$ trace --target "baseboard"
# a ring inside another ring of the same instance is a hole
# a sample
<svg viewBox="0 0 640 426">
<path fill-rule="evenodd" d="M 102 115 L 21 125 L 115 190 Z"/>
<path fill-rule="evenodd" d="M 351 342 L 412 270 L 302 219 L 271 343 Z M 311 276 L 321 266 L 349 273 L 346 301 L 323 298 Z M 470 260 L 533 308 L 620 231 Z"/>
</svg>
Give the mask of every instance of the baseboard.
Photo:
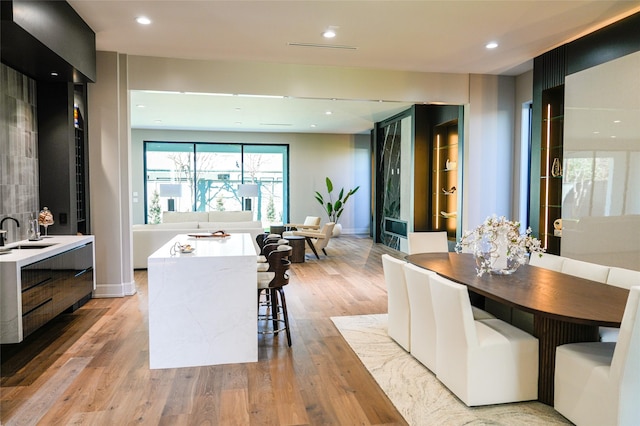
<svg viewBox="0 0 640 426">
<path fill-rule="evenodd" d="M 93 298 L 110 298 L 130 296 L 136 293 L 135 280 L 127 283 L 113 284 L 96 284 L 96 288 L 93 292 Z"/>
</svg>

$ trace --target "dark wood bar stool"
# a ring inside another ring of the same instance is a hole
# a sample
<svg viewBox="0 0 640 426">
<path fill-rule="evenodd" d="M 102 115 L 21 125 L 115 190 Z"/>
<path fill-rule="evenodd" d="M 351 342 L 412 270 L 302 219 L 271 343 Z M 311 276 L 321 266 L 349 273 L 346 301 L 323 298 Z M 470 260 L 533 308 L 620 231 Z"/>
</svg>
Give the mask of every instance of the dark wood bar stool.
<svg viewBox="0 0 640 426">
<path fill-rule="evenodd" d="M 292 252 L 292 247 L 285 245 L 281 245 L 276 248 L 267 254 L 267 260 L 269 264 L 269 269 L 264 272 L 258 272 L 257 287 L 258 285 L 258 312 L 259 334 L 272 334 L 276 335 L 285 330 L 289 347 L 291 344 L 291 338 L 286 300 L 283 287 L 289 283 L 289 270 L 291 263 L 289 257 Z"/>
</svg>

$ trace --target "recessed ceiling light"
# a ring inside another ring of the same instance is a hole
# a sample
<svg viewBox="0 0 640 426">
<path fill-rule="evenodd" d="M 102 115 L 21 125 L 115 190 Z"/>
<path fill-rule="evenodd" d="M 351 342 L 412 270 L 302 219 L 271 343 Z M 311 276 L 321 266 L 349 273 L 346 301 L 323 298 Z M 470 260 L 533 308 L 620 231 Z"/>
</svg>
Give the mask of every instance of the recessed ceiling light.
<svg viewBox="0 0 640 426">
<path fill-rule="evenodd" d="M 332 111 L 326 111 L 325 114 L 328 115 L 332 115 Z"/>
<path fill-rule="evenodd" d="M 618 124 L 616 123 L 621 123 L 621 120 L 614 120 L 614 123 Z"/>
<path fill-rule="evenodd" d="M 162 123 L 162 120 L 157 119 L 153 121 L 155 122 L 154 123 L 158 124 Z"/>
<path fill-rule="evenodd" d="M 494 41 L 487 43 L 485 47 L 488 49 L 494 49 L 498 47 L 498 43 Z"/>
<path fill-rule="evenodd" d="M 322 36 L 325 38 L 333 38 L 336 36 L 335 27 L 328 27 L 322 34 Z"/>
<path fill-rule="evenodd" d="M 141 104 L 140 104 L 135 105 L 139 108 L 145 108 L 145 105 Z"/>
<path fill-rule="evenodd" d="M 311 124 L 310 127 L 312 128 L 316 128 L 317 127 L 316 124 Z"/>
<path fill-rule="evenodd" d="M 148 17 L 142 16 L 140 16 L 136 18 L 136 22 L 143 25 L 148 25 L 152 22 L 151 21 Z"/>
<path fill-rule="evenodd" d="M 54 77 L 55 77 L 59 75 L 57 72 L 54 71 L 49 74 Z"/>
</svg>

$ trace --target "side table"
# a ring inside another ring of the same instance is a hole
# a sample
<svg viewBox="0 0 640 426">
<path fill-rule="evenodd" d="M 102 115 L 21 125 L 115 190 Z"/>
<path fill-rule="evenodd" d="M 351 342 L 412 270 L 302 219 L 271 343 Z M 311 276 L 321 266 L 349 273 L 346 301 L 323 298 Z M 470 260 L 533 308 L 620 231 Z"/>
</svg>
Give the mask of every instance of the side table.
<svg viewBox="0 0 640 426">
<path fill-rule="evenodd" d="M 292 248 L 292 253 L 289 260 L 293 263 L 305 263 L 305 237 L 299 236 L 287 236 L 286 238 L 289 242 L 289 244 Z"/>
<path fill-rule="evenodd" d="M 282 235 L 286 228 L 283 226 L 274 225 L 270 226 L 270 233 L 273 234 L 277 234 Z"/>
</svg>

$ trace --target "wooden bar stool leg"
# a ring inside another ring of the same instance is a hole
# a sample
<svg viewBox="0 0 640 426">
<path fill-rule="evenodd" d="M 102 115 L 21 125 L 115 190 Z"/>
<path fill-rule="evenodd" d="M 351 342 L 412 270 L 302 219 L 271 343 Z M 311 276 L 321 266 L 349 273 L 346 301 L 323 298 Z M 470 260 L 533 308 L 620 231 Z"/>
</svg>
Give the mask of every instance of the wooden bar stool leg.
<svg viewBox="0 0 640 426">
<path fill-rule="evenodd" d="M 279 329 L 278 322 L 278 300 L 277 293 L 276 289 L 269 289 L 270 297 L 270 304 L 272 320 L 274 335 L 278 334 L 277 330 Z"/>
<path fill-rule="evenodd" d="M 281 287 L 277 290 L 280 295 L 284 323 L 289 347 L 292 345 L 291 338 L 287 309 L 285 296 L 284 291 Z"/>
</svg>

